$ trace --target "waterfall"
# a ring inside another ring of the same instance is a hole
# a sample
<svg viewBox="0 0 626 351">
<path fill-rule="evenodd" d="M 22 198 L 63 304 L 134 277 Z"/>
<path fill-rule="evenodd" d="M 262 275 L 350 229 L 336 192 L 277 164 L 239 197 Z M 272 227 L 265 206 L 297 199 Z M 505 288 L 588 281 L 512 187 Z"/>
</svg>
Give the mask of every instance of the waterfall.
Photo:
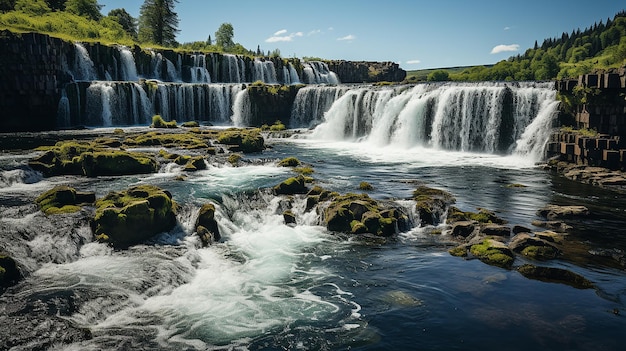
<svg viewBox="0 0 626 351">
<path fill-rule="evenodd" d="M 126 47 L 122 46 L 118 46 L 119 51 L 121 60 L 121 67 L 122 75 L 121 80 L 126 81 L 137 81 L 138 79 L 137 71 L 134 57 L 131 51 Z"/>
<path fill-rule="evenodd" d="M 290 127 L 293 128 L 311 127 L 323 122 L 324 115 L 330 108 L 334 102 L 350 88 L 345 87 L 313 86 L 310 86 L 299 89 L 296 96 L 292 110 L 290 122 Z"/>
<path fill-rule="evenodd" d="M 61 97 L 58 104 L 57 113 L 57 126 L 61 128 L 65 127 L 69 127 L 71 125 L 70 114 L 70 104 L 65 87 L 61 91 Z"/>
<path fill-rule="evenodd" d="M 242 61 L 242 65 L 239 64 L 240 59 L 236 56 L 231 54 L 224 54 L 223 57 L 226 62 L 222 64 L 223 73 L 222 75 L 223 79 L 227 79 L 227 82 L 234 83 L 240 83 L 245 81 L 245 69 Z"/>
<path fill-rule="evenodd" d="M 90 57 L 88 52 L 84 46 L 80 43 L 74 43 L 75 51 L 75 58 L 73 72 L 74 80 L 90 81 L 98 79 L 94 64 Z"/>
<path fill-rule="evenodd" d="M 265 83 L 272 84 L 277 84 L 278 82 L 276 76 L 275 68 L 273 62 L 268 60 L 269 61 L 263 61 L 257 58 L 253 62 L 253 81 L 261 81 Z"/>
<path fill-rule="evenodd" d="M 446 84 L 421 84 L 411 88 L 405 86 L 389 88 L 354 87 L 340 93 L 341 87 L 307 87 L 299 91 L 292 116 L 292 124 L 303 125 L 308 121 L 303 118 L 305 110 L 315 108 L 317 96 L 324 96 L 328 99 L 334 90 L 337 97 L 324 114 L 324 121 L 312 133 L 313 138 L 332 140 L 359 140 L 381 146 L 392 145 L 407 147 L 418 145 L 448 150 L 495 153 L 508 153 L 513 152 L 539 158 L 546 143 L 557 105 L 552 83 L 450 83 Z M 308 110 L 312 123 L 319 115 L 318 111 Z"/>
<path fill-rule="evenodd" d="M 194 54 L 193 57 L 193 67 L 190 68 L 191 76 L 191 83 L 211 83 L 211 77 L 207 68 L 206 63 L 206 55 L 202 54 Z"/>
<path fill-rule="evenodd" d="M 173 62 L 166 58 L 160 53 L 156 53 L 152 51 L 150 51 L 152 57 L 151 64 L 153 74 L 152 78 L 164 81 L 173 82 L 178 82 L 182 81 L 179 73 L 176 67 Z"/>
<path fill-rule="evenodd" d="M 233 106 L 233 114 L 232 119 L 233 125 L 237 127 L 241 127 L 248 126 L 250 118 L 250 100 L 248 91 L 244 86 L 236 95 Z"/>
<path fill-rule="evenodd" d="M 120 126 L 142 124 L 148 124 L 153 113 L 154 113 L 149 99 L 146 93 L 138 83 L 130 82 L 115 82 L 95 81 L 90 84 L 86 91 L 86 95 L 85 124 L 92 126 Z"/>
<path fill-rule="evenodd" d="M 340 84 L 339 80 L 336 74 L 329 69 L 327 64 L 323 62 L 319 61 L 309 61 L 303 62 L 304 70 L 304 78 L 305 83 L 310 84 Z"/>
<path fill-rule="evenodd" d="M 289 79 L 290 83 L 288 84 L 300 84 L 300 79 L 297 71 L 293 65 L 294 64 L 289 63 L 288 65 Z"/>
</svg>

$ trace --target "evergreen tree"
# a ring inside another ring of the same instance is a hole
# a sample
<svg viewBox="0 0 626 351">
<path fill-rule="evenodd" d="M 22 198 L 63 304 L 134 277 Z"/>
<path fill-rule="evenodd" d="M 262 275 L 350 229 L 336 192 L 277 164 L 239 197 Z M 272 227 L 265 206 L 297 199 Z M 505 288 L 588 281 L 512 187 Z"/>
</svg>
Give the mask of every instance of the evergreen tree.
<svg viewBox="0 0 626 351">
<path fill-rule="evenodd" d="M 67 0 L 65 3 L 65 11 L 84 17 L 97 21 L 101 19 L 102 15 L 100 11 L 103 6 L 98 4 L 97 0 Z"/>
<path fill-rule="evenodd" d="M 179 20 L 176 12 L 174 12 L 175 3 L 178 3 L 178 0 L 145 0 L 140 9 L 139 26 L 139 34 L 138 32 L 139 41 L 152 43 L 160 45 L 173 46 L 177 46 L 176 35 L 179 31 L 178 28 Z"/>
<path fill-rule="evenodd" d="M 212 40 L 211 35 L 209 35 L 206 43 L 208 44 L 206 45 L 212 45 Z"/>
<path fill-rule="evenodd" d="M 108 14 L 108 16 L 114 18 L 122 27 L 132 38 L 137 39 L 137 20 L 130 15 L 126 10 L 122 8 L 111 10 Z"/>
</svg>

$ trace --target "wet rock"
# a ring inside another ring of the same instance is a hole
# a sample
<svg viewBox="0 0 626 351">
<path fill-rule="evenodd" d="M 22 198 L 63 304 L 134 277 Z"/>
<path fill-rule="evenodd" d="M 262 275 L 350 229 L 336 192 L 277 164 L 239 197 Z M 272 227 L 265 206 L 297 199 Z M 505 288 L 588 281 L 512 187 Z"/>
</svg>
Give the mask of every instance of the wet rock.
<svg viewBox="0 0 626 351">
<path fill-rule="evenodd" d="M 515 236 L 508 245 L 511 250 L 524 256 L 538 260 L 547 260 L 556 258 L 559 253 L 559 249 L 550 242 L 539 237 L 533 237 L 526 233 L 520 233 Z"/>
<path fill-rule="evenodd" d="M 523 226 L 518 225 L 514 225 L 512 229 L 513 234 L 525 233 L 529 233 L 532 232 L 531 229 L 528 228 Z"/>
<path fill-rule="evenodd" d="M 288 210 L 283 212 L 284 223 L 287 225 L 296 225 L 296 218 L 295 214 L 291 211 Z"/>
<path fill-rule="evenodd" d="M 422 225 L 436 225 L 440 223 L 444 214 L 446 211 L 449 205 L 453 204 L 456 200 L 450 193 L 443 190 L 423 186 L 419 186 L 413 193 L 413 198 L 416 202 L 416 210 L 419 216 Z"/>
<path fill-rule="evenodd" d="M 481 224 L 505 224 L 506 221 L 497 216 L 494 212 L 483 208 L 478 208 L 478 212 L 473 212 L 469 211 L 465 212 L 453 206 L 451 206 L 448 211 L 447 222 L 451 224 L 460 221 L 473 221 L 477 222 Z"/>
<path fill-rule="evenodd" d="M 308 192 L 308 188 L 306 186 L 306 179 L 301 175 L 295 177 L 291 177 L 277 185 L 273 188 L 275 195 L 285 195 L 304 194 Z"/>
<path fill-rule="evenodd" d="M 219 229 L 218 224 L 215 218 L 215 205 L 211 203 L 208 203 L 203 205 L 199 211 L 197 220 L 195 224 L 196 231 L 200 237 L 202 241 L 204 246 L 208 246 L 215 241 L 219 241 L 221 237 Z M 210 240 L 203 240 L 203 236 L 206 239 L 212 239 Z"/>
<path fill-rule="evenodd" d="M 12 286 L 16 284 L 22 279 L 22 275 L 16 263 L 12 257 L 7 254 L 0 251 L 0 294 L 3 293 L 6 288 Z"/>
<path fill-rule="evenodd" d="M 466 238 L 472 234 L 477 227 L 477 222 L 473 221 L 458 221 L 453 224 L 452 230 L 451 234 L 454 236 L 458 236 L 461 237 Z"/>
<path fill-rule="evenodd" d="M 511 228 L 507 226 L 496 224 L 486 224 L 481 227 L 480 232 L 485 235 L 490 236 L 499 236 L 506 237 L 510 236 L 511 230 Z"/>
<path fill-rule="evenodd" d="M 204 157 L 200 156 L 194 156 L 196 157 L 192 157 L 188 160 L 183 168 L 184 171 L 190 172 L 207 169 L 207 165 L 206 165 Z"/>
<path fill-rule="evenodd" d="M 571 230 L 573 227 L 569 225 L 562 221 L 544 221 L 534 220 L 531 224 L 537 227 L 547 228 L 548 229 L 562 233 L 565 233 Z"/>
<path fill-rule="evenodd" d="M 562 206 L 550 204 L 542 208 L 537 211 L 537 215 L 541 216 L 553 221 L 556 220 L 567 219 L 579 217 L 587 217 L 590 213 L 587 207 L 583 206 Z"/>
<path fill-rule="evenodd" d="M 552 267 L 543 267 L 530 264 L 525 264 L 517 268 L 517 271 L 527 278 L 550 282 L 565 284 L 580 289 L 594 288 L 594 284 L 582 276 L 568 270 Z"/>
<path fill-rule="evenodd" d="M 264 141 L 259 129 L 230 129 L 220 133 L 217 137 L 217 142 L 221 144 L 226 144 L 231 151 L 236 152 L 250 153 L 261 152 L 265 148 Z"/>
<path fill-rule="evenodd" d="M 140 185 L 121 192 L 111 192 L 103 198 L 96 201 L 96 212 L 92 224 L 92 229 L 98 240 L 109 243 L 118 248 L 123 248 L 140 243 L 159 233 L 171 230 L 176 224 L 175 210 L 176 206 L 169 193 L 157 187 L 149 185 Z"/>
<path fill-rule="evenodd" d="M 91 192 L 81 192 L 69 186 L 57 186 L 40 195 L 35 201 L 39 206 L 42 212 L 49 215 L 76 212 L 80 210 L 80 206 L 94 203 L 96 199 L 95 193 Z"/>
<path fill-rule="evenodd" d="M 470 247 L 470 251 L 472 255 L 478 258 L 482 261 L 488 264 L 504 268 L 511 268 L 514 258 L 512 251 L 503 243 L 492 239 L 486 238 L 479 244 L 475 244 Z"/>
</svg>

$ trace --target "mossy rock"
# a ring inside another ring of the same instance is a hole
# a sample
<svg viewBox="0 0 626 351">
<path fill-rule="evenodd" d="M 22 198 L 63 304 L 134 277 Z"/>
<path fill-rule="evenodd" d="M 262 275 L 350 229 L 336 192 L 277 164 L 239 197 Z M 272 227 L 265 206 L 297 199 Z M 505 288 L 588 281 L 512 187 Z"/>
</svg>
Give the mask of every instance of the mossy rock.
<svg viewBox="0 0 626 351">
<path fill-rule="evenodd" d="M 57 186 L 40 195 L 35 201 L 39 206 L 42 212 L 48 215 L 70 213 L 80 211 L 80 206 L 94 203 L 96 198 L 94 192 L 80 192 L 73 188 L 68 186 Z"/>
<path fill-rule="evenodd" d="M 280 195 L 284 195 L 305 194 L 308 192 L 308 188 L 306 186 L 306 182 L 305 178 L 301 175 L 289 178 L 277 185 L 273 189 L 275 194 Z"/>
<path fill-rule="evenodd" d="M 373 186 L 370 183 L 363 181 L 361 182 L 360 183 L 358 189 L 362 191 L 370 191 L 374 190 Z"/>
<path fill-rule="evenodd" d="M 142 153 L 134 153 L 123 151 L 104 151 L 84 153 L 81 157 L 83 174 L 90 177 L 103 176 L 112 176 L 154 173 L 158 171 L 158 164 L 154 158 Z"/>
<path fill-rule="evenodd" d="M 499 217 L 492 211 L 482 208 L 478 208 L 478 212 L 473 212 L 469 211 L 465 212 L 453 206 L 451 206 L 448 211 L 447 222 L 452 224 L 453 223 L 461 221 L 475 221 L 481 224 L 506 224 L 507 222 L 503 219 Z"/>
<path fill-rule="evenodd" d="M 556 258 L 561 253 L 554 242 L 545 239 L 540 235 L 531 236 L 526 233 L 521 233 L 514 236 L 508 246 L 511 250 L 529 258 L 537 260 L 548 260 Z M 547 237 L 545 238 L 549 239 L 551 238 Z"/>
<path fill-rule="evenodd" d="M 235 154 L 230 154 L 227 159 L 228 162 L 233 166 L 238 166 L 240 162 L 242 159 L 242 155 L 241 155 L 237 153 L 233 153 Z"/>
<path fill-rule="evenodd" d="M 551 282 L 565 284 L 580 289 L 586 289 L 595 287 L 593 283 L 582 276 L 568 270 L 552 267 L 543 267 L 530 264 L 524 264 L 516 269 L 524 276 L 530 279 L 534 279 L 547 282 Z"/>
<path fill-rule="evenodd" d="M 450 254 L 450 255 L 458 257 L 467 257 L 468 255 L 468 246 L 466 245 L 460 245 L 458 246 L 453 248 L 448 250 L 448 251 Z"/>
<path fill-rule="evenodd" d="M 195 128 L 199 127 L 199 123 L 196 121 L 190 121 L 182 123 L 182 127 L 187 128 Z"/>
<path fill-rule="evenodd" d="M 259 129 L 230 129 L 220 133 L 217 137 L 217 142 L 221 144 L 229 145 L 231 151 L 238 151 L 246 153 L 260 152 L 264 150 L 264 139 Z"/>
<path fill-rule="evenodd" d="M 295 214 L 291 211 L 289 210 L 287 210 L 283 212 L 283 216 L 284 222 L 286 225 L 296 225 L 297 223 Z"/>
<path fill-rule="evenodd" d="M 478 258 L 482 261 L 488 264 L 508 269 L 512 266 L 514 259 L 512 251 L 504 244 L 495 240 L 487 238 L 482 241 L 482 243 L 473 245 L 469 248 L 472 255 Z"/>
<path fill-rule="evenodd" d="M 96 208 L 95 216 L 92 222 L 92 229 L 97 239 L 107 242 L 118 248 L 128 247 L 142 242 L 159 233 L 171 230 L 176 225 L 176 218 L 175 213 L 176 205 L 172 198 L 170 193 L 152 185 L 139 185 L 122 192 L 111 192 L 103 198 L 97 200 L 95 204 Z"/>
<path fill-rule="evenodd" d="M 301 162 L 295 157 L 287 157 L 278 162 L 278 166 L 283 167 L 296 167 L 301 165 Z"/>
<path fill-rule="evenodd" d="M 0 252 L 0 294 L 4 291 L 5 288 L 12 286 L 16 284 L 22 279 L 22 275 L 15 260 L 6 253 Z"/>
<path fill-rule="evenodd" d="M 175 120 L 168 122 L 167 122 L 159 115 L 154 115 L 152 119 L 152 124 L 149 126 L 152 128 L 162 128 L 166 129 L 171 128 L 178 128 L 177 123 Z"/>
<path fill-rule="evenodd" d="M 206 165 L 204 157 L 200 156 L 196 156 L 194 157 L 190 157 L 190 158 L 183 169 L 185 171 L 192 172 L 194 171 L 203 170 L 207 169 L 207 165 Z"/>
<path fill-rule="evenodd" d="M 416 211 L 418 212 L 420 219 L 422 225 L 436 225 L 440 223 L 442 217 L 446 211 L 448 206 L 454 203 L 456 200 L 450 193 L 443 190 L 423 186 L 419 186 L 413 193 L 413 198 L 416 202 Z"/>
<path fill-rule="evenodd" d="M 199 211 L 197 219 L 195 225 L 196 231 L 200 237 L 202 241 L 204 246 L 207 246 L 210 242 L 215 241 L 219 241 L 221 237 L 219 229 L 218 224 L 215 218 L 215 205 L 211 203 L 208 203 L 203 205 Z M 210 240 L 208 240 L 207 233 L 210 234 Z M 200 227 L 204 228 L 205 231 L 201 230 Z"/>
<path fill-rule="evenodd" d="M 380 236 L 390 236 L 396 233 L 399 222 L 408 220 L 408 217 L 396 209 L 387 208 L 375 200 L 370 198 L 367 194 L 351 194 L 341 195 L 330 193 L 329 202 L 324 210 L 324 219 L 327 229 L 331 231 L 359 234 L 369 233 Z"/>
<path fill-rule="evenodd" d="M 178 132 L 171 132 L 153 131 L 138 135 L 133 137 L 129 137 L 124 140 L 124 144 L 130 146 L 161 146 L 171 148 L 182 148 L 191 150 L 204 149 L 211 147 L 211 139 L 212 135 L 208 134 L 204 134 L 194 133 L 190 131 L 182 133 Z"/>
</svg>

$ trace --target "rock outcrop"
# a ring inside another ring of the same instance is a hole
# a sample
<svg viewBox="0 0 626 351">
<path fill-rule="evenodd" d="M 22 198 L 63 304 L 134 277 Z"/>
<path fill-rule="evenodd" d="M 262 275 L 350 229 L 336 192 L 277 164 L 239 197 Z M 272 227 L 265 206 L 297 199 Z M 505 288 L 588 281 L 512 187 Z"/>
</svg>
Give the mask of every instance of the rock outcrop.
<svg viewBox="0 0 626 351">
<path fill-rule="evenodd" d="M 57 186 L 40 195 L 35 201 L 40 207 L 41 211 L 49 215 L 75 212 L 80 210 L 80 206 L 94 203 L 96 199 L 95 192 L 82 192 L 68 186 Z"/>
<path fill-rule="evenodd" d="M 336 73 L 339 79 L 343 83 L 365 83 L 386 81 L 391 82 L 402 82 L 406 77 L 406 71 L 400 69 L 398 64 L 393 62 L 380 62 L 352 61 L 336 60 L 327 62 L 330 70 Z"/>
</svg>

